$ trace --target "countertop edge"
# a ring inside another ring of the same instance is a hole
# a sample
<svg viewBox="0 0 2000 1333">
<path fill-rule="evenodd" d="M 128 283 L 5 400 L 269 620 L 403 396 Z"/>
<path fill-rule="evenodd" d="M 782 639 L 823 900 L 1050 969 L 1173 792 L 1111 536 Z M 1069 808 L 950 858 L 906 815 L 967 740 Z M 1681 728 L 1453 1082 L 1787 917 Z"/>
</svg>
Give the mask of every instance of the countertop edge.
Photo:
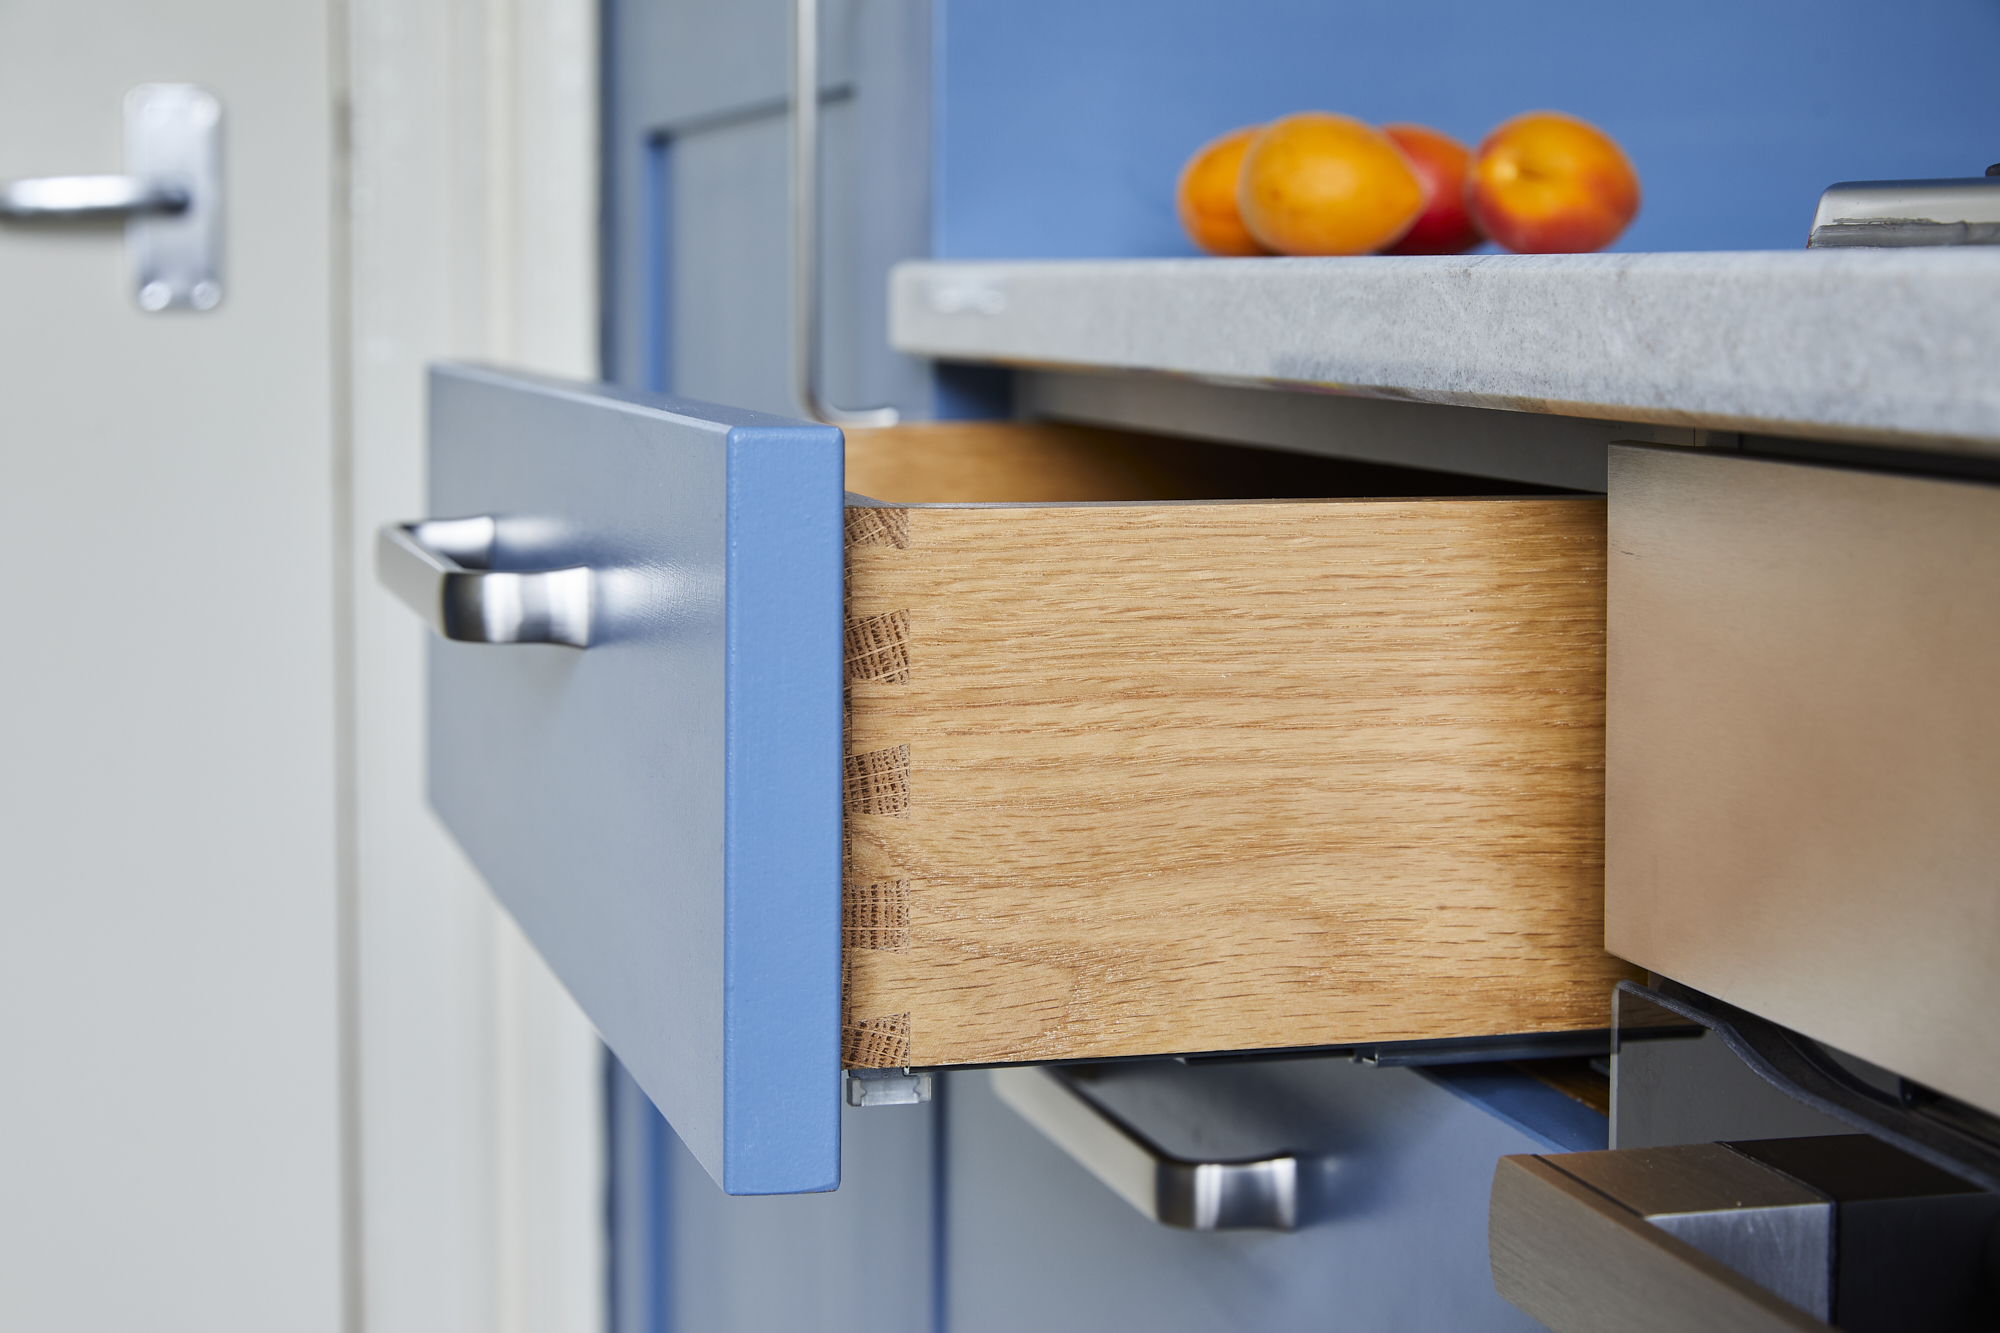
<svg viewBox="0 0 2000 1333">
<path fill-rule="evenodd" d="M 1950 249 L 1337 259 L 905 262 L 891 274 L 890 333 L 896 350 L 935 358 L 1065 370 L 1154 372 L 1255 387 L 1832 439 L 1956 453 L 2000 454 L 2000 246 Z"/>
</svg>

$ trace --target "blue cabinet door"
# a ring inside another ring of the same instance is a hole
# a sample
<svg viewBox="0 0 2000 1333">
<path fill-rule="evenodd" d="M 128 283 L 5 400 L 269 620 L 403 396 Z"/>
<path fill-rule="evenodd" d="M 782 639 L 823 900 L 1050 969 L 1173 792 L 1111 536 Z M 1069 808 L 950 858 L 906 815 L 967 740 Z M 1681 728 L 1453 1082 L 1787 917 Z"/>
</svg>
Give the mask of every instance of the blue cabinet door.
<svg viewBox="0 0 2000 1333">
<path fill-rule="evenodd" d="M 843 1186 L 832 1194 L 730 1198 L 719 1191 L 615 1063 L 607 1083 L 613 1170 L 610 1181 L 611 1333 L 760 1333 L 770 1330 L 809 1330 L 813 1333 L 938 1333 L 941 1286 L 936 1221 L 941 1205 L 939 1103 L 842 1109 Z"/>
<path fill-rule="evenodd" d="M 1488 1190 L 1498 1157 L 1586 1146 L 1550 1140 L 1535 1123 L 1503 1119 L 1412 1069 L 1379 1068 L 1325 1059 L 1185 1067 L 1163 1060 L 1129 1067 L 1131 1090 L 1117 1107 L 1126 1122 L 1188 1157 L 1217 1156 L 1211 1144 L 1239 1136 L 1298 1152 L 1302 1169 L 1299 1228 L 1291 1233 L 1257 1230 L 1199 1232 L 1163 1226 L 1146 1218 L 994 1095 L 988 1072 L 970 1071 L 947 1075 L 941 1275 L 941 1328 L 954 1333 L 1010 1333 L 1027 1323 L 1040 1333 L 1144 1330 L 1148 1333 L 1237 1333 L 1350 1329 L 1381 1333 L 1529 1333 L 1542 1327 L 1496 1294 L 1489 1269 L 1486 1228 Z M 1500 1066 L 1492 1080 L 1538 1086 Z"/>
<path fill-rule="evenodd" d="M 430 661 L 429 795 L 449 829 L 696 1160 L 730 1194 L 828 1191 L 838 1184 L 842 546 L 842 439 L 837 429 L 687 401 L 459 366 L 439 366 L 431 375 L 430 492 L 433 517 L 494 519 L 486 566 L 497 572 L 590 568 L 590 647 L 434 641 Z"/>
<path fill-rule="evenodd" d="M 796 411 L 791 367 L 787 54 L 791 17 L 789 0 L 610 0 L 604 5 L 604 374 L 617 382 L 773 411 Z M 954 414 L 933 385 L 930 364 L 892 351 L 887 342 L 887 276 L 896 261 L 929 253 L 931 0 L 822 0 L 820 29 L 821 177 L 820 209 L 821 388 L 835 403 L 897 405 L 909 418 Z"/>
</svg>

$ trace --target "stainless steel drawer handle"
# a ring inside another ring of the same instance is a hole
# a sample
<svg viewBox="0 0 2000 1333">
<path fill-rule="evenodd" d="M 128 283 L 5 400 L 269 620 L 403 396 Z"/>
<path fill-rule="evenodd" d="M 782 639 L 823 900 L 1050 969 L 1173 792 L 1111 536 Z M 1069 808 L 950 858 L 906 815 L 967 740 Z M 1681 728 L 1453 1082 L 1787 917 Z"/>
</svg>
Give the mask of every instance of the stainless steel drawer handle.
<svg viewBox="0 0 2000 1333">
<path fill-rule="evenodd" d="M 1245 1229 L 1293 1230 L 1298 1216 L 1298 1159 L 1292 1154 L 1250 1161 L 1193 1161 L 1170 1155 L 1091 1101 L 1056 1067 L 1016 1067 L 991 1071 L 992 1088 L 1002 1101 L 1143 1214 L 1164 1225 L 1202 1231 Z"/>
<path fill-rule="evenodd" d="M 379 530 L 376 550 L 378 579 L 446 640 L 492 644 L 547 643 L 586 649 L 592 643 L 594 584 L 592 569 L 580 566 L 531 573 L 490 570 L 498 526 L 494 516 L 387 524 Z"/>
<path fill-rule="evenodd" d="M 90 175 L 17 180 L 0 192 L 0 216 L 25 220 L 127 216 L 137 214 L 172 214 L 186 211 L 191 198 L 187 189 L 177 182 L 124 175 Z"/>
</svg>

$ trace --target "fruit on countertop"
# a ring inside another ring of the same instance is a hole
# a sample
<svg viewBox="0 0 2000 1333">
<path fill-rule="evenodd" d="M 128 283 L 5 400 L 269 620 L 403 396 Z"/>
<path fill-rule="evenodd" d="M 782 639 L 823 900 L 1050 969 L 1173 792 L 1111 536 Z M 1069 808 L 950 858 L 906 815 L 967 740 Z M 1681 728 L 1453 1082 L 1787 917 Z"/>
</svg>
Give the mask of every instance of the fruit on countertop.
<svg viewBox="0 0 2000 1333">
<path fill-rule="evenodd" d="M 1188 235 L 1204 250 L 1221 255 L 1455 254 L 1470 250 L 1486 237 L 1518 253 L 1592 252 L 1613 243 L 1638 212 L 1641 194 L 1636 172 L 1616 142 L 1594 125 L 1561 112 L 1537 111 L 1514 117 L 1490 132 L 1474 154 L 1446 133 L 1421 125 L 1400 122 L 1377 129 L 1351 117 L 1322 112 L 1298 112 L 1264 126 L 1236 129 L 1205 144 L 1185 163 L 1175 188 L 1176 211 Z"/>
<path fill-rule="evenodd" d="M 1466 197 L 1473 217 L 1498 243 L 1518 253 L 1564 253 L 1596 251 L 1613 242 L 1636 215 L 1640 202 L 1639 180 L 1626 155 L 1607 134 L 1578 117 L 1541 110 L 1513 117 L 1489 133 L 1475 154 L 1467 180 Z"/>
<path fill-rule="evenodd" d="M 1175 196 L 1176 210 L 1183 228 L 1197 245 L 1212 254 L 1228 256 L 1264 255 L 1270 252 L 1247 231 L 1238 208 L 1236 193 L 1241 161 L 1250 142 L 1264 127 L 1249 126 L 1226 133 L 1202 146 L 1186 163 L 1177 182 Z"/>
<path fill-rule="evenodd" d="M 1237 188 L 1238 206 L 1249 233 L 1269 249 L 1288 255 L 1360 255 L 1400 241 L 1423 210 L 1426 191 L 1410 161 L 1387 135 L 1355 118 L 1321 112 L 1302 112 L 1275 120 L 1252 139 L 1243 158 Z"/>
<path fill-rule="evenodd" d="M 1384 124 L 1382 131 L 1403 151 L 1426 191 L 1426 203 L 1414 224 L 1401 239 L 1386 249 L 1385 253 L 1403 255 L 1438 255 L 1464 253 L 1485 239 L 1465 203 L 1465 181 L 1472 154 L 1460 141 L 1429 127 L 1407 123 Z"/>
</svg>

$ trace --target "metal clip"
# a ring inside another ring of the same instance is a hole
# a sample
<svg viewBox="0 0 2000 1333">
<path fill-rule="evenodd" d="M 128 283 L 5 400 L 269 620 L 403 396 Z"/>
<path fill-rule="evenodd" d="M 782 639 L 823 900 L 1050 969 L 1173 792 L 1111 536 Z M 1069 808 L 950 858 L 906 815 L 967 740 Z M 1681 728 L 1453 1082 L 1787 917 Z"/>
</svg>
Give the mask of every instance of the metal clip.
<svg viewBox="0 0 2000 1333">
<path fill-rule="evenodd" d="M 904 1069 L 854 1069 L 845 1071 L 846 1103 L 853 1107 L 918 1104 L 928 1102 L 931 1097 L 931 1073 Z"/>
</svg>

